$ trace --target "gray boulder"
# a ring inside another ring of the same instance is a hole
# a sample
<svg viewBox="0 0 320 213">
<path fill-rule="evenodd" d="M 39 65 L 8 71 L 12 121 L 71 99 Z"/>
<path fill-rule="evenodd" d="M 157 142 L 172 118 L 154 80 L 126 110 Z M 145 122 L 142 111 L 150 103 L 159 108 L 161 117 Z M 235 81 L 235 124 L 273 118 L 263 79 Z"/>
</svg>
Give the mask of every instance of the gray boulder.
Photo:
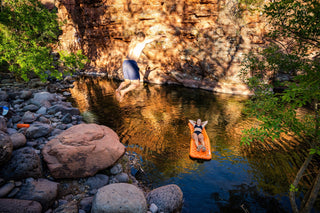
<svg viewBox="0 0 320 213">
<path fill-rule="evenodd" d="M 86 186 L 87 184 L 90 188 L 91 189 L 98 189 L 108 184 L 109 180 L 109 177 L 106 175 L 100 174 L 98 174 L 92 177 L 89 177 L 85 183 Z"/>
<path fill-rule="evenodd" d="M 181 208 L 183 204 L 183 193 L 179 186 L 178 186 L 174 184 L 164 186 L 160 187 L 153 190 L 147 194 L 147 200 L 148 204 L 150 204 L 154 203 L 158 208 L 160 212 L 169 213 L 174 212 L 178 212 Z"/>
<path fill-rule="evenodd" d="M 11 140 L 13 145 L 13 149 L 17 149 L 24 146 L 26 143 L 26 139 L 25 135 L 24 135 L 21 133 L 15 133 L 11 135 L 10 134 L 10 138 Z"/>
<path fill-rule="evenodd" d="M 13 148 L 13 146 L 10 138 L 8 134 L 7 134 L 2 131 L 0 131 L 0 166 L 3 165 L 10 160 L 12 154 Z"/>
<path fill-rule="evenodd" d="M 15 199 L 0 199 L 0 212 L 15 213 L 24 213 L 28 212 L 37 213 L 41 213 L 42 211 L 42 207 L 40 203 L 36 201 L 23 200 Z"/>
<path fill-rule="evenodd" d="M 32 179 L 28 179 L 26 183 L 22 185 L 20 190 L 17 194 L 15 198 L 21 199 L 24 200 L 32 200 L 37 201 L 41 204 L 43 209 L 46 210 L 53 204 L 57 196 L 59 183 L 53 182 L 46 179 L 42 179 L 34 180 L 31 178 Z"/>
<path fill-rule="evenodd" d="M 100 188 L 94 197 L 92 204 L 92 208 L 91 213 L 112 212 L 116 212 L 137 213 L 143 213 L 147 212 L 147 205 L 146 200 L 143 193 L 140 189 L 135 186 L 131 184 L 121 183 L 117 183 L 115 184 L 111 184 Z"/>
<path fill-rule="evenodd" d="M 32 138 L 34 139 L 46 136 L 52 131 L 52 129 L 51 125 L 42 123 L 37 123 L 32 125 L 27 129 L 26 133 L 26 137 L 28 138 Z"/>
<path fill-rule="evenodd" d="M 0 177 L 5 179 L 8 180 L 12 179 L 15 180 L 19 180 L 24 179 L 30 177 L 38 178 L 38 177 L 42 176 L 41 163 L 39 156 L 36 154 L 36 150 L 32 148 L 28 147 L 24 147 L 24 148 L 19 149 L 12 152 L 12 156 L 9 162 L 7 163 L 1 168 L 0 173 Z"/>
</svg>

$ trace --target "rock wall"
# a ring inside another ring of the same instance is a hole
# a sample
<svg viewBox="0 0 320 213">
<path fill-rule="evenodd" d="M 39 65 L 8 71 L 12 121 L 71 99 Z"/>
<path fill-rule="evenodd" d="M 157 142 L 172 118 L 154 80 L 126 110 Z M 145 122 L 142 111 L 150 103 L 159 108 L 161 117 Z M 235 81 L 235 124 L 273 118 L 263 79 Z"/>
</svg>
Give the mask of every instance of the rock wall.
<svg viewBox="0 0 320 213">
<path fill-rule="evenodd" d="M 63 33 L 60 37 L 60 44 L 59 49 L 65 49 L 73 51 L 80 49 L 91 59 L 91 67 L 100 72 L 106 72 L 110 77 L 122 79 L 122 61 L 125 56 L 130 39 L 135 32 L 142 31 L 147 35 L 166 34 L 165 38 L 147 45 L 139 61 L 140 73 L 144 81 L 155 83 L 181 84 L 190 87 L 200 88 L 220 92 L 242 94 L 249 94 L 247 87 L 241 83 L 238 76 L 240 69 L 240 63 L 243 59 L 245 53 L 258 48 L 265 44 L 264 37 L 266 24 L 258 10 L 249 10 L 246 5 L 241 4 L 236 0 L 119 0 L 56 0 L 55 5 L 58 9 L 58 17 L 64 24 L 62 28 Z"/>
</svg>

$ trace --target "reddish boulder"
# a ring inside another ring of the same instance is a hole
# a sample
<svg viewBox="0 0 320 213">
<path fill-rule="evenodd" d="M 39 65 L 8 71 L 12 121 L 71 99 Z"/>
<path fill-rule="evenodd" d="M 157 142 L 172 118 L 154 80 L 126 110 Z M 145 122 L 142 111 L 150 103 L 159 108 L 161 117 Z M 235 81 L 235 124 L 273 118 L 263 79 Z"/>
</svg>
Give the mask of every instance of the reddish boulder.
<svg viewBox="0 0 320 213">
<path fill-rule="evenodd" d="M 91 176 L 95 175 L 98 171 L 106 168 L 112 165 L 124 154 L 125 150 L 124 145 L 120 143 L 118 135 L 111 129 L 105 126 L 94 124 L 81 124 L 72 127 L 66 130 L 55 138 L 48 142 L 43 149 L 42 153 L 50 171 L 53 177 L 58 178 L 75 178 Z"/>
</svg>

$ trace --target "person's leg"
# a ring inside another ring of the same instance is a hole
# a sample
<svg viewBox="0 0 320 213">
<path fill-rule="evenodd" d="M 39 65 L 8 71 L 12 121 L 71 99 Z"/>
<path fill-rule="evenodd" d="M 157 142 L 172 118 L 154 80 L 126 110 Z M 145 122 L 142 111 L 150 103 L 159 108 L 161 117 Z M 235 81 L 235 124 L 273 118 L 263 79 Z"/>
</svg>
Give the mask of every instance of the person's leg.
<svg viewBox="0 0 320 213">
<path fill-rule="evenodd" d="M 115 90 L 118 92 L 125 87 L 131 83 L 132 82 L 128 79 L 126 79 L 122 82 L 121 83 L 117 89 Z"/>
<path fill-rule="evenodd" d="M 140 81 L 139 79 L 137 80 L 132 80 L 130 86 L 125 89 L 124 89 L 120 91 L 118 92 L 120 92 L 120 96 L 122 97 L 128 92 L 135 89 L 140 86 Z"/>
<path fill-rule="evenodd" d="M 199 134 L 198 137 L 200 142 L 202 146 L 202 151 L 206 151 L 205 145 L 204 138 L 203 134 Z"/>
<path fill-rule="evenodd" d="M 197 150 L 198 151 L 200 151 L 199 143 L 198 136 L 196 133 L 193 133 L 192 137 L 193 137 Z"/>
</svg>

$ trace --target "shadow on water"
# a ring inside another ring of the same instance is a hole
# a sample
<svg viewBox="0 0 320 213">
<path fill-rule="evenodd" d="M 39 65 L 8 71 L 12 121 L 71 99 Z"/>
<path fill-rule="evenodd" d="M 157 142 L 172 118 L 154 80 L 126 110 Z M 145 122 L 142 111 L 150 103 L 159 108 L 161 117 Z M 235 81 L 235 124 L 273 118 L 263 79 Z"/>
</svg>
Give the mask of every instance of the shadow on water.
<svg viewBox="0 0 320 213">
<path fill-rule="evenodd" d="M 112 128 L 119 136 L 121 142 L 125 144 L 129 153 L 138 157 L 139 163 L 144 172 L 133 171 L 145 184 L 152 188 L 174 183 L 180 187 L 184 194 L 184 204 L 182 212 L 291 212 L 290 203 L 288 197 L 288 189 L 306 154 L 300 151 L 305 150 L 301 144 L 289 137 L 283 137 L 282 142 L 264 145 L 257 144 L 248 149 L 240 145 L 241 130 L 254 124 L 250 119 L 244 117 L 241 112 L 248 97 L 216 94 L 206 91 L 175 86 L 143 85 L 138 89 L 129 93 L 121 103 L 117 102 L 113 93 L 120 83 L 105 79 L 85 77 L 74 82 L 74 88 L 70 90 L 74 102 L 81 112 L 90 111 L 96 115 L 98 123 Z M 209 121 L 206 129 L 211 142 L 213 157 L 211 161 L 201 161 L 189 159 L 189 151 L 190 133 L 187 124 L 188 120 L 198 118 Z M 305 176 L 301 196 L 311 184 Z M 319 201 L 313 210 L 319 212 Z M 314 162 L 314 169 L 318 169 L 317 162 Z M 314 174 L 311 169 L 308 174 Z"/>
</svg>

